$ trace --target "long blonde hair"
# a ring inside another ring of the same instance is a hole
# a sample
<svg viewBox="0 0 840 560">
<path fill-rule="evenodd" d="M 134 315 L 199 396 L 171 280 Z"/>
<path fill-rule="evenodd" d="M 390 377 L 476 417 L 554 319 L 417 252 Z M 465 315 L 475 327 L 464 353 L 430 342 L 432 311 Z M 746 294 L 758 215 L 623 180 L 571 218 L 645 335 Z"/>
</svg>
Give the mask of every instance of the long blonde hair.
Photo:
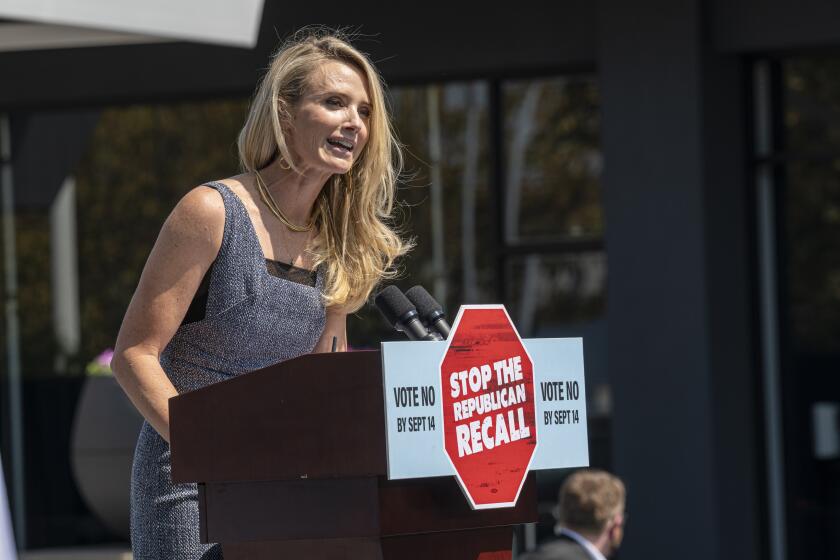
<svg viewBox="0 0 840 560">
<path fill-rule="evenodd" d="M 325 61 L 339 61 L 357 68 L 367 79 L 371 106 L 368 141 L 349 172 L 332 176 L 324 186 L 316 201 L 318 231 L 311 249 L 316 265 L 323 266 L 325 275 L 323 298 L 326 306 L 339 306 L 351 313 L 363 305 L 378 282 L 395 275 L 394 260 L 410 249 L 411 243 L 404 241 L 389 224 L 394 205 L 396 185 L 403 163 L 402 153 L 391 123 L 381 77 L 366 56 L 353 47 L 335 31 L 306 28 L 294 36 L 274 54 L 269 68 L 258 87 L 245 124 L 238 138 L 239 159 L 243 171 L 253 172 L 262 169 L 279 156 L 293 166 L 284 130 L 291 130 L 290 112 L 306 90 L 311 73 Z"/>
</svg>

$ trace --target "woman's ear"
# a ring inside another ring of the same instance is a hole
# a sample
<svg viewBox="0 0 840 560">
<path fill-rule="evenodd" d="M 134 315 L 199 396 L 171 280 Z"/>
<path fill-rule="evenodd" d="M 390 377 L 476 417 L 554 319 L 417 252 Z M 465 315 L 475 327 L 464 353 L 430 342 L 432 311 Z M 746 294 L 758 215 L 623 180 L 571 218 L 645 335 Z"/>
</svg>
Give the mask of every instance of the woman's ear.
<svg viewBox="0 0 840 560">
<path fill-rule="evenodd" d="M 290 133 L 293 129 L 293 124 L 294 120 L 293 113 L 287 102 L 283 98 L 278 98 L 277 103 L 277 108 L 278 116 L 281 128 L 284 134 Z"/>
</svg>

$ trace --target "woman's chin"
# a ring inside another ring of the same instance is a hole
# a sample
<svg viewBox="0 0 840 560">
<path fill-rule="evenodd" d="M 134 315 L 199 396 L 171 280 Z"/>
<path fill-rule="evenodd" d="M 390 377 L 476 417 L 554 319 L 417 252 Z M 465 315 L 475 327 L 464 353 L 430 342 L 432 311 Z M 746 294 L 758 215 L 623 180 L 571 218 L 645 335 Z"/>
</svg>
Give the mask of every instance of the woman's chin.
<svg viewBox="0 0 840 560">
<path fill-rule="evenodd" d="M 334 160 L 328 163 L 330 163 L 331 170 L 333 174 L 344 174 L 348 172 L 352 167 L 352 160 Z"/>
<path fill-rule="evenodd" d="M 330 154 L 325 154 L 320 157 L 317 167 L 326 172 L 333 174 L 345 174 L 352 168 L 353 162 L 352 157 L 337 157 Z"/>
</svg>

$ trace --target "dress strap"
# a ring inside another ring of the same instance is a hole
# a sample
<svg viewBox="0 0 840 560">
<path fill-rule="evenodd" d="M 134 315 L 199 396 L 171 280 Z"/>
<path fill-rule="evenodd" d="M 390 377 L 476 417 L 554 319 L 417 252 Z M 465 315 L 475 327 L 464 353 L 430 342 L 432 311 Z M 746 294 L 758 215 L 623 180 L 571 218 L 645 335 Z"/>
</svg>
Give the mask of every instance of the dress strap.
<svg viewBox="0 0 840 560">
<path fill-rule="evenodd" d="M 265 264 L 261 262 L 261 251 L 248 213 L 240 198 L 224 183 L 216 181 L 203 184 L 218 191 L 223 199 L 225 211 L 225 222 L 222 243 L 218 254 L 213 264 L 208 293 L 207 316 L 211 316 L 224 311 L 239 302 L 253 295 L 257 290 L 259 285 L 258 266 Z"/>
</svg>

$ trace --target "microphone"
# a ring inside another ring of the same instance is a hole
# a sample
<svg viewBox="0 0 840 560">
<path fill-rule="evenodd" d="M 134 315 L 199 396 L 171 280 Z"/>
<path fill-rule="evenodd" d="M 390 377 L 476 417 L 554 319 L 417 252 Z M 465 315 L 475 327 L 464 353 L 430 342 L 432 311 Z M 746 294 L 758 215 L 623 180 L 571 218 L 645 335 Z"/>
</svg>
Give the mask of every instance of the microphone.
<svg viewBox="0 0 840 560">
<path fill-rule="evenodd" d="M 375 304 L 389 324 L 398 331 L 402 332 L 411 340 L 436 340 L 440 338 L 434 333 L 430 333 L 422 323 L 416 309 L 397 286 L 391 285 L 379 292 L 375 298 Z"/>
<path fill-rule="evenodd" d="M 414 304 L 425 326 L 436 332 L 445 340 L 448 338 L 451 329 L 446 319 L 441 305 L 420 285 L 416 285 L 408 290 L 405 294 L 408 299 Z"/>
</svg>

